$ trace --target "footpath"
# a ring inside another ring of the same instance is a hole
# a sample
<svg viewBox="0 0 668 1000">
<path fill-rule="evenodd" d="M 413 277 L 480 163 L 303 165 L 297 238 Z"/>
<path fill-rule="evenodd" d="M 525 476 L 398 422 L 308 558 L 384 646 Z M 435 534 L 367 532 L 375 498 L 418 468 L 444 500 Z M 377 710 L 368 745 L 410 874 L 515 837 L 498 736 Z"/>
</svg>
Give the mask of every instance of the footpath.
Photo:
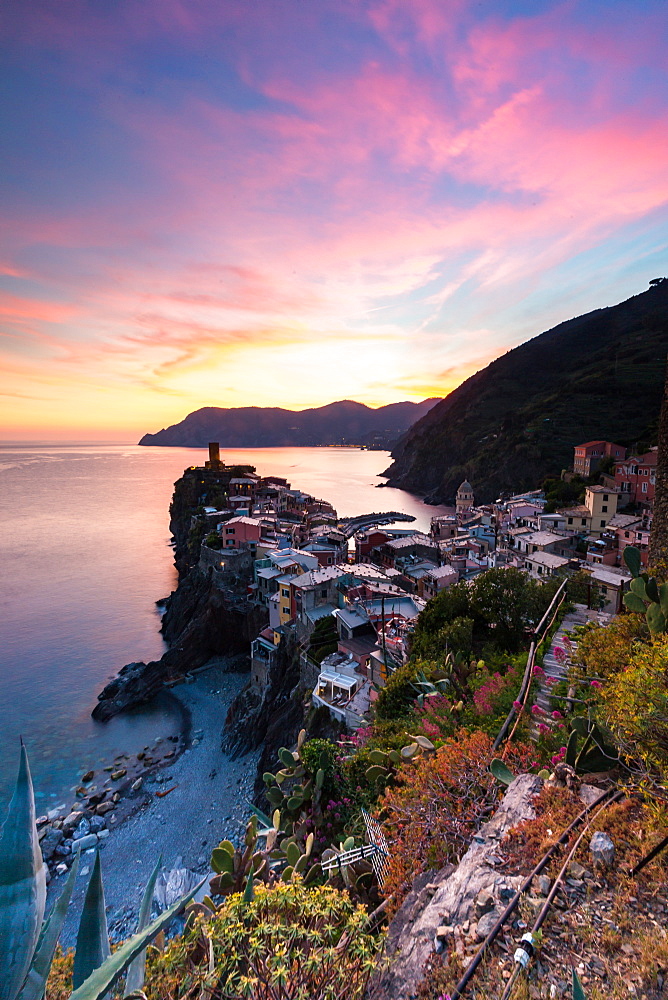
<svg viewBox="0 0 668 1000">
<path fill-rule="evenodd" d="M 574 604 L 574 610 L 565 616 L 553 638 L 549 649 L 542 659 L 543 673 L 536 676 L 532 704 L 536 704 L 548 714 L 552 709 L 550 698 L 552 689 L 556 683 L 566 679 L 571 661 L 571 656 L 577 646 L 575 640 L 567 635 L 577 626 L 582 626 L 591 621 L 605 627 L 613 616 L 603 611 L 588 609 L 584 604 Z M 540 735 L 538 726 L 541 721 L 540 717 L 532 716 L 530 736 L 536 742 Z"/>
</svg>

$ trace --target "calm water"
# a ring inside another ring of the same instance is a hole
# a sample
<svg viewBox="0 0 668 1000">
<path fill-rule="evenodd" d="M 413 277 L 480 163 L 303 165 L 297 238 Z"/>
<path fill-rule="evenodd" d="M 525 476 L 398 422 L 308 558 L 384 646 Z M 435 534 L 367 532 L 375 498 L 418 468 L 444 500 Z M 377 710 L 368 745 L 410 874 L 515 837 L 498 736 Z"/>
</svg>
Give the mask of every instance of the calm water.
<svg viewBox="0 0 668 1000">
<path fill-rule="evenodd" d="M 0 801 L 5 801 L 14 779 L 20 734 L 28 745 L 37 794 L 42 805 L 61 800 L 83 770 L 108 763 L 118 751 L 135 752 L 157 736 L 177 731 L 181 721 L 175 704 L 166 696 L 147 709 L 98 725 L 89 716 L 99 690 L 126 662 L 159 658 L 164 650 L 155 601 L 171 592 L 176 582 L 169 543 L 168 508 L 174 482 L 186 467 L 204 462 L 204 450 L 111 445 L 93 446 L 0 445 L 0 780 Z M 288 477 L 292 485 L 330 501 L 342 516 L 390 509 L 416 515 L 416 528 L 428 529 L 430 517 L 438 511 L 399 489 L 375 489 L 389 460 L 387 453 L 323 448 L 232 449 L 222 454 L 227 463 L 252 463 L 260 473 Z"/>
</svg>

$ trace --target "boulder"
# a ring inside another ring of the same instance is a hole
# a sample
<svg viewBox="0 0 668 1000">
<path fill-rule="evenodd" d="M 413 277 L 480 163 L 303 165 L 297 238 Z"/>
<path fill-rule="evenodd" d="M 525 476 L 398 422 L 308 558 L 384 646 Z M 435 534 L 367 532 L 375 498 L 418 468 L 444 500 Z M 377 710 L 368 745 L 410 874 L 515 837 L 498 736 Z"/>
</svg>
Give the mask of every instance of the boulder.
<svg viewBox="0 0 668 1000">
<path fill-rule="evenodd" d="M 46 832 L 40 843 L 43 858 L 46 862 L 52 859 L 56 848 L 60 845 L 64 838 L 62 830 L 52 827 L 48 827 Z"/>
<path fill-rule="evenodd" d="M 73 854 L 79 853 L 81 851 L 95 847 L 98 840 L 97 834 L 89 834 L 74 841 L 71 849 Z"/>
<path fill-rule="evenodd" d="M 103 817 L 98 815 L 95 815 L 91 817 L 89 824 L 89 832 L 98 834 L 102 830 L 106 827 L 106 823 Z"/>
<path fill-rule="evenodd" d="M 78 840 L 88 835 L 91 831 L 91 825 L 89 820 L 85 817 L 83 817 L 74 829 L 72 835 L 73 840 Z"/>
<path fill-rule="evenodd" d="M 605 866 L 611 865 L 614 859 L 615 853 L 615 847 L 609 835 L 606 832 L 596 831 L 592 837 L 590 843 L 590 852 L 594 863 Z"/>
</svg>

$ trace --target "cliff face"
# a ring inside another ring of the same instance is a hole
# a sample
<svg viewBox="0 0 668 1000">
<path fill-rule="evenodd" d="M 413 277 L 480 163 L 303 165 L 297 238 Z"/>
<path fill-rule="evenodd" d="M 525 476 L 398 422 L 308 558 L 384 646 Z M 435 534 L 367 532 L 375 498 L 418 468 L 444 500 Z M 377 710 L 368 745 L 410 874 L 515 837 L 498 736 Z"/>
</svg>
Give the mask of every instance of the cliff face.
<svg viewBox="0 0 668 1000">
<path fill-rule="evenodd" d="M 250 407 L 236 408 L 205 407 L 188 415 L 179 423 L 153 434 L 145 434 L 138 444 L 145 445 L 204 447 L 209 441 L 220 440 L 227 447 L 307 446 L 332 445 L 341 443 L 390 445 L 437 402 L 436 397 L 417 403 L 407 401 L 391 404 L 375 409 L 354 401 L 346 400 L 301 411 L 295 411 L 279 408 Z"/>
<path fill-rule="evenodd" d="M 165 683 L 201 667 L 214 657 L 224 655 L 247 654 L 250 642 L 266 624 L 266 611 L 261 608 L 240 609 L 212 584 L 211 579 L 196 568 L 189 573 L 169 599 L 163 625 L 164 634 L 171 646 L 159 661 L 141 662 L 126 665 L 120 672 L 102 691 L 91 715 L 99 721 L 105 721 L 129 707 L 150 701 L 163 687 Z"/>
<path fill-rule="evenodd" d="M 266 624 L 267 613 L 265 609 L 240 603 L 214 585 L 211 574 L 201 571 L 196 564 L 200 547 L 197 534 L 193 537 L 191 525 L 196 508 L 229 485 L 229 479 L 238 472 L 238 468 L 217 472 L 201 469 L 188 469 L 176 484 L 170 510 L 170 525 L 175 545 L 175 560 L 180 578 L 178 587 L 167 600 L 161 628 L 170 647 L 159 661 L 128 663 L 100 694 L 92 714 L 98 721 L 105 721 L 127 708 L 149 701 L 170 681 L 202 666 L 214 657 L 223 655 L 248 654 L 250 642 Z"/>
<path fill-rule="evenodd" d="M 436 502 L 449 502 L 463 479 L 470 479 L 478 502 L 491 502 L 503 491 L 515 492 L 538 487 L 542 479 L 572 465 L 573 446 L 588 440 L 605 439 L 634 448 L 639 441 L 646 447 L 654 436 L 662 394 L 668 338 L 668 281 L 618 305 L 569 320 L 504 355 L 463 383 L 411 428 L 392 451 L 394 462 L 386 472 L 390 485 L 427 495 Z"/>
</svg>

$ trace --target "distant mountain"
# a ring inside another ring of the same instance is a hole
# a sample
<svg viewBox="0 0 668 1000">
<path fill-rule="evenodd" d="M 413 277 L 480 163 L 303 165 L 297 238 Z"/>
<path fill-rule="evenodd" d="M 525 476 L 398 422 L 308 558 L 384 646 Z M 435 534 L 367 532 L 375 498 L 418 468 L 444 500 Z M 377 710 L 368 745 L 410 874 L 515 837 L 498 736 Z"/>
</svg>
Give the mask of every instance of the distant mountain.
<svg viewBox="0 0 668 1000">
<path fill-rule="evenodd" d="M 416 421 L 426 414 L 440 399 L 432 398 L 419 403 L 399 402 L 374 409 L 355 401 L 344 400 L 320 407 L 297 411 L 280 408 L 251 407 L 233 408 L 205 407 L 191 413 L 180 422 L 154 434 L 144 434 L 139 445 L 206 447 L 209 441 L 219 441 L 222 447 L 312 446 L 346 444 L 390 447 Z"/>
<path fill-rule="evenodd" d="M 394 462 L 386 472 L 390 485 L 426 495 L 435 502 L 448 502 L 466 477 L 471 482 L 478 502 L 491 502 L 503 491 L 515 492 L 538 487 L 545 476 L 572 467 L 574 445 L 602 438 L 631 447 L 648 445 L 655 439 L 668 351 L 668 281 L 664 280 L 626 301 L 565 322 L 508 352 L 459 386 L 410 429 L 392 450 Z"/>
</svg>

